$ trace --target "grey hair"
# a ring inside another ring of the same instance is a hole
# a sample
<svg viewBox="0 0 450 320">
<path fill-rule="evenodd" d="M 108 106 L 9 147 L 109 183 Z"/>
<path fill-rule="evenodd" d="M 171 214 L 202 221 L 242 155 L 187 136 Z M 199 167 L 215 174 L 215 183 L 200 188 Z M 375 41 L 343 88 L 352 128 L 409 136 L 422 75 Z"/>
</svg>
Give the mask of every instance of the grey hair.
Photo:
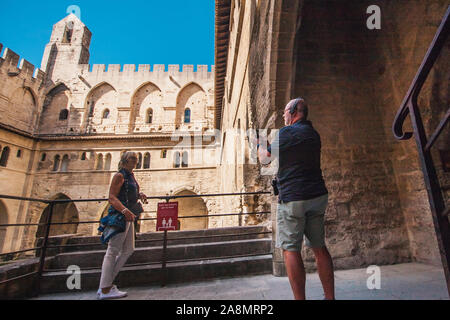
<svg viewBox="0 0 450 320">
<path fill-rule="evenodd" d="M 289 101 L 286 107 L 290 108 L 289 109 L 295 105 L 298 101 L 297 110 L 295 111 L 301 112 L 303 115 L 302 120 L 307 120 L 308 116 L 308 105 L 307 105 L 305 100 L 304 99 L 299 97 L 299 98 L 294 99 Z"/>
<path fill-rule="evenodd" d="M 118 165 L 118 170 L 120 171 L 128 161 L 129 158 L 134 155 L 134 156 L 138 157 L 137 156 L 136 152 L 130 151 L 126 151 L 128 152 L 124 152 L 122 155 Z"/>
</svg>

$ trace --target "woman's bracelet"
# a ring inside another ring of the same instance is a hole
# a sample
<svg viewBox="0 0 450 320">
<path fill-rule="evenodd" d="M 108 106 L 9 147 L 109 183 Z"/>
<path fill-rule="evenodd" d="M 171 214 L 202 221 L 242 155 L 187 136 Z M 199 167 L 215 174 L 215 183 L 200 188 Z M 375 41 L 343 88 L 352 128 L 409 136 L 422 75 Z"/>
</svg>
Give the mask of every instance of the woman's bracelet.
<svg viewBox="0 0 450 320">
<path fill-rule="evenodd" d="M 123 215 L 124 213 L 124 211 L 128 209 L 126 208 L 124 208 L 121 212 Z"/>
</svg>

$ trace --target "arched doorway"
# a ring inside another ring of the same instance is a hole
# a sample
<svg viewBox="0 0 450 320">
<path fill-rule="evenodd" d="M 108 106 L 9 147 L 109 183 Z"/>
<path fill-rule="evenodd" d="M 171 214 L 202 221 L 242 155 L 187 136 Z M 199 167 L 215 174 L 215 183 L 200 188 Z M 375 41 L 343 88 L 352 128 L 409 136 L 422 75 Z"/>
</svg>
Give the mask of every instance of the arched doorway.
<svg viewBox="0 0 450 320">
<path fill-rule="evenodd" d="M 8 224 L 8 215 L 6 206 L 0 199 L 0 224 Z M 7 227 L 0 227 L 0 253 L 4 251 L 3 250 L 5 243 L 6 239 Z"/>
<path fill-rule="evenodd" d="M 201 197 L 193 197 L 191 198 L 178 198 L 172 201 L 178 202 L 178 217 L 189 216 L 203 216 L 205 217 L 191 218 L 179 219 L 180 223 L 180 230 L 191 230 L 208 229 L 208 211 L 206 205 Z M 183 191 L 176 193 L 177 196 L 182 195 L 193 195 L 197 194 L 188 190 L 183 190 Z"/>
<path fill-rule="evenodd" d="M 74 222 L 77 224 L 52 225 L 50 229 L 50 236 L 53 236 L 67 234 L 76 234 L 78 226 L 79 218 L 78 210 L 73 202 L 56 204 L 55 204 L 53 208 L 52 223 L 63 222 Z M 39 223 L 45 223 L 47 220 L 49 212 L 49 205 L 44 210 L 41 216 Z M 36 235 L 36 238 L 44 237 L 45 225 L 39 225 Z M 59 194 L 52 199 L 57 200 L 69 200 L 70 198 L 63 194 Z"/>
</svg>

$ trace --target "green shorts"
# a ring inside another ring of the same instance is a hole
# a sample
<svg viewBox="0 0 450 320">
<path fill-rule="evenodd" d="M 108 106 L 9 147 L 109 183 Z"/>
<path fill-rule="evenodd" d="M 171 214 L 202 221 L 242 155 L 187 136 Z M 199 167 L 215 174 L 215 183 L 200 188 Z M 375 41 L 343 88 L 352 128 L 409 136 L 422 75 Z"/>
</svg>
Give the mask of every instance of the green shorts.
<svg viewBox="0 0 450 320">
<path fill-rule="evenodd" d="M 324 217 L 328 202 L 328 193 L 319 197 L 307 200 L 287 202 L 278 204 L 277 213 L 277 226 L 276 247 L 289 251 L 301 251 L 303 239 L 305 235 L 307 247 L 318 248 L 325 246 Z"/>
</svg>

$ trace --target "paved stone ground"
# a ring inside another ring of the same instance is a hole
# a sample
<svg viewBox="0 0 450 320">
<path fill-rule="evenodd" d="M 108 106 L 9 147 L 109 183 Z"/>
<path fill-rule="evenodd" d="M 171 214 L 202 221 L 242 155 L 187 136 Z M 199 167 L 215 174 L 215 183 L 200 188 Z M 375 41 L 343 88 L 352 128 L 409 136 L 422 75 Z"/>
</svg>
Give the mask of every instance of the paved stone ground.
<svg viewBox="0 0 450 320">
<path fill-rule="evenodd" d="M 381 271 L 381 288 L 372 290 L 367 289 L 367 279 L 371 276 L 366 269 L 335 271 L 336 299 L 341 300 L 443 300 L 449 299 L 445 282 L 445 278 L 442 268 L 418 263 L 408 263 L 380 267 Z M 185 284 L 171 284 L 164 287 L 156 286 L 125 288 L 119 288 L 129 293 L 125 299 L 138 300 L 269 300 L 292 300 L 293 297 L 287 277 L 275 277 L 271 275 L 222 279 Z M 47 300 L 89 300 L 96 299 L 96 291 L 43 295 L 34 299 Z M 307 299 L 319 300 L 323 299 L 323 293 L 318 274 L 307 274 Z"/>
</svg>

